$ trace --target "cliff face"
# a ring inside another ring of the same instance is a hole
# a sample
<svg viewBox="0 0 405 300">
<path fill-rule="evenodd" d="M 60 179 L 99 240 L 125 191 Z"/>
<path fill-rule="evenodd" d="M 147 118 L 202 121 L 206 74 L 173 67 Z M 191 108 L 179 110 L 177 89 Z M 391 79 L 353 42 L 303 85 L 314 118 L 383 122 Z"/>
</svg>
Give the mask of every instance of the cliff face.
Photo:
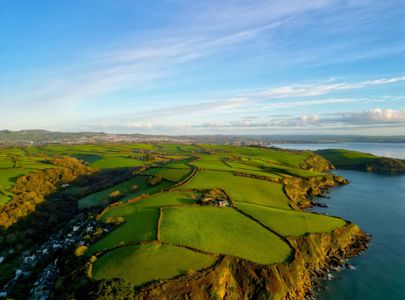
<svg viewBox="0 0 405 300">
<path fill-rule="evenodd" d="M 317 279 L 325 276 L 328 268 L 341 264 L 342 260 L 362 252 L 366 247 L 368 238 L 355 224 L 349 224 L 330 233 L 315 233 L 300 237 L 292 237 L 288 238 L 294 250 L 294 256 L 290 262 L 281 263 L 268 266 L 256 264 L 243 259 L 232 257 L 222 257 L 216 266 L 207 270 L 191 275 L 184 276 L 174 280 L 160 283 L 140 290 L 137 296 L 141 299 L 282 299 L 310 299 L 314 293 Z"/>
<path fill-rule="evenodd" d="M 289 178 L 285 178 L 282 183 L 283 183 L 285 193 L 289 197 L 290 201 L 290 206 L 295 209 L 301 210 L 306 208 L 313 207 L 313 202 L 309 199 L 316 196 L 321 196 L 325 194 L 325 191 L 335 186 L 346 184 L 349 182 L 341 176 L 333 175 L 325 175 L 323 176 L 316 176 L 306 179 L 294 177 Z"/>
<path fill-rule="evenodd" d="M 371 154 L 360 152 L 341 149 L 325 149 L 316 151 L 320 155 L 325 159 L 329 160 L 336 168 L 371 172 L 376 173 L 405 173 L 405 160 L 401 159 L 382 157 L 375 156 Z"/>
<path fill-rule="evenodd" d="M 300 167 L 303 169 L 311 171 L 315 171 L 324 172 L 330 170 L 335 169 L 334 165 L 326 159 L 321 156 L 317 154 L 313 153 L 302 163 L 301 163 Z"/>
<path fill-rule="evenodd" d="M 370 164 L 366 164 L 359 166 L 359 170 L 364 170 L 369 172 L 382 173 L 405 173 L 405 160 L 390 158 L 380 157 L 382 158 L 377 158 Z"/>
</svg>

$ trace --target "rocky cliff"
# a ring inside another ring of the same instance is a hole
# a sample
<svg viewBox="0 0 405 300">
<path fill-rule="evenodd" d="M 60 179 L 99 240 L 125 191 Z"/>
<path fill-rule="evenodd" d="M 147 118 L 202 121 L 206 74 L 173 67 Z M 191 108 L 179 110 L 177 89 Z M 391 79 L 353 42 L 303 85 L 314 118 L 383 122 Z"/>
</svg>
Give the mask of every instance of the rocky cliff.
<svg viewBox="0 0 405 300">
<path fill-rule="evenodd" d="M 289 237 L 288 239 L 294 249 L 294 254 L 290 262 L 281 263 L 268 266 L 258 264 L 239 258 L 225 256 L 220 258 L 217 264 L 213 267 L 195 274 L 183 276 L 177 279 L 158 283 L 139 290 L 137 294 L 140 299 L 280 299 L 311 299 L 315 294 L 318 280 L 325 277 L 328 269 L 342 264 L 345 259 L 360 253 L 366 248 L 368 237 L 355 225 L 350 223 L 345 226 L 335 230 L 331 233 L 314 233 L 299 237 Z"/>
</svg>

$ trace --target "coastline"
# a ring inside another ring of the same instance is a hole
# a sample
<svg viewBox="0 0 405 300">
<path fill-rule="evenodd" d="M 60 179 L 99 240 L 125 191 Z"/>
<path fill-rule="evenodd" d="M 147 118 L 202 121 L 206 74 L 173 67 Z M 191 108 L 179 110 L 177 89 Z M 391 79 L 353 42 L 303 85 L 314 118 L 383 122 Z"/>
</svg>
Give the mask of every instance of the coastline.
<svg viewBox="0 0 405 300">
<path fill-rule="evenodd" d="M 286 262 L 269 265 L 261 265 L 239 258 L 227 256 L 223 257 L 213 267 L 191 275 L 185 275 L 178 278 L 153 284 L 137 290 L 137 296 L 143 299 L 158 299 L 163 298 L 170 299 L 187 298 L 210 299 L 217 297 L 221 299 L 313 299 L 319 287 L 319 281 L 326 278 L 329 270 L 344 266 L 346 259 L 362 253 L 367 247 L 369 239 L 367 235 L 361 231 L 357 225 L 349 223 L 345 226 L 336 229 L 331 233 L 312 233 L 305 236 L 288 238 L 294 249 L 294 256 L 291 262 Z"/>
<path fill-rule="evenodd" d="M 347 225 L 338 228 L 329 233 L 310 233 L 303 236 L 287 238 L 294 251 L 291 261 L 269 265 L 260 265 L 244 259 L 228 256 L 220 257 L 216 264 L 210 268 L 191 274 L 182 275 L 177 278 L 148 284 L 143 287 L 136 289 L 136 295 L 141 299 L 158 299 L 162 298 L 171 299 L 186 298 L 211 299 L 216 297 L 222 299 L 314 299 L 320 287 L 320 281 L 328 278 L 328 271 L 344 268 L 347 259 L 364 253 L 371 238 L 356 225 L 347 220 Z M 307 180 L 303 179 L 285 182 L 286 192 L 291 201 L 291 205 L 294 209 L 301 210 L 312 207 L 317 204 L 311 198 L 318 196 L 324 196 L 331 188 L 349 183 L 343 177 L 335 175 L 318 176 Z"/>
</svg>

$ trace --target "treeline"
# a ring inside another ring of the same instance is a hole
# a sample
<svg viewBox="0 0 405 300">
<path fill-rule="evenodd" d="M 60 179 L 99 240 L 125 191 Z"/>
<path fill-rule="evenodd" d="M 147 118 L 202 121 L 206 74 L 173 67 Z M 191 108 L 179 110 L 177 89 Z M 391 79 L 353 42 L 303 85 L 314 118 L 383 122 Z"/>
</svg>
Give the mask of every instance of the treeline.
<svg viewBox="0 0 405 300">
<path fill-rule="evenodd" d="M 55 166 L 55 168 L 47 169 L 19 177 L 11 190 L 13 197 L 8 203 L 0 207 L 0 230 L 4 231 L 12 225 L 36 210 L 37 205 L 44 202 L 45 198 L 56 191 L 61 184 L 65 184 L 73 181 L 80 176 L 87 175 L 93 172 L 91 168 L 87 167 L 78 160 L 74 158 L 66 157 L 56 157 L 46 162 Z"/>
</svg>

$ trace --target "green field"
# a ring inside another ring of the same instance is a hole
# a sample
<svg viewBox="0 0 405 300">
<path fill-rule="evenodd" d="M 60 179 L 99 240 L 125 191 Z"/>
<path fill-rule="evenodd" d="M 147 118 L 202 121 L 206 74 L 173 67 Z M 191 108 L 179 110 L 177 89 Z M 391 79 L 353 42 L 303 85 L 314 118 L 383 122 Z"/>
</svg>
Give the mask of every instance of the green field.
<svg viewBox="0 0 405 300">
<path fill-rule="evenodd" d="M 165 242 L 185 245 L 206 251 L 211 253 L 232 255 L 244 258 L 262 264 L 270 264 L 287 260 L 291 253 L 291 250 L 286 242 L 261 226 L 257 223 L 244 216 L 232 208 L 223 208 L 190 206 L 186 207 L 164 208 L 163 213 L 163 218 L 161 224 L 161 240 Z"/>
<path fill-rule="evenodd" d="M 186 273 L 191 273 L 210 266 L 215 263 L 216 260 L 214 256 L 203 254 L 183 248 L 174 246 L 149 244 L 141 245 L 126 246 L 110 251 L 97 260 L 93 268 L 93 275 L 95 279 L 100 279 L 123 278 L 131 282 L 137 287 L 151 281 L 165 279 L 170 279 Z"/>
<path fill-rule="evenodd" d="M 158 174 L 163 178 L 170 181 L 177 182 L 181 181 L 183 179 L 190 173 L 190 169 L 174 168 L 160 167 L 162 168 L 152 168 L 143 173 L 151 175 L 154 174 Z"/>
<path fill-rule="evenodd" d="M 135 167 L 145 165 L 145 162 L 137 159 L 121 157 L 107 157 L 109 158 L 104 158 L 91 162 L 90 165 L 92 167 L 102 169 L 114 168 Z"/>
<path fill-rule="evenodd" d="M 238 208 L 249 215 L 253 217 L 263 224 L 267 226 L 278 233 L 283 236 L 300 236 L 308 233 L 323 232 L 330 232 L 336 228 L 344 226 L 346 223 L 343 219 L 310 213 L 300 212 L 292 210 L 287 210 L 265 207 L 253 204 L 243 203 L 238 203 Z"/>
<path fill-rule="evenodd" d="M 361 152 L 339 149 L 326 149 L 324 150 L 318 150 L 317 153 L 324 157 L 328 160 L 332 162 L 336 166 L 352 166 L 373 161 L 378 157 L 373 155 Z"/>
<path fill-rule="evenodd" d="M 109 217 L 119 216 L 124 218 L 125 223 L 121 225 L 112 232 L 108 234 L 89 248 L 89 253 L 97 252 L 123 243 L 143 241 L 151 241 L 157 239 L 157 226 L 159 214 L 159 207 L 167 205 L 181 205 L 194 203 L 193 195 L 191 193 L 177 192 L 165 192 L 167 193 L 158 194 L 134 203 L 112 208 L 108 210 L 102 215 L 101 220 L 104 221 Z"/>
<path fill-rule="evenodd" d="M 283 165 L 295 168 L 300 168 L 300 166 L 312 153 L 307 151 L 297 152 L 291 152 L 283 150 L 257 148 L 251 147 L 238 147 L 227 145 L 201 145 L 201 147 L 210 151 L 215 151 L 216 154 L 227 155 L 227 156 L 232 155 L 246 156 L 250 158 L 260 159 L 269 162 Z"/>
<path fill-rule="evenodd" d="M 279 175 L 271 172 L 267 172 L 261 168 L 245 164 L 239 161 L 235 162 L 231 162 L 227 161 L 227 156 L 209 155 L 204 155 L 194 162 L 192 164 L 200 169 L 204 170 L 221 171 L 235 173 L 245 173 L 260 176 L 271 177 L 275 178 L 280 177 Z"/>
<path fill-rule="evenodd" d="M 145 194 L 152 194 L 160 191 L 169 187 L 173 183 L 163 180 L 158 184 L 154 186 L 150 186 L 148 183 L 148 176 L 139 175 L 134 178 L 125 182 L 116 185 L 104 190 L 89 195 L 79 200 L 79 207 L 82 208 L 104 205 L 108 204 L 109 196 L 113 191 L 118 191 L 124 196 L 119 200 L 123 202 L 128 200 L 139 196 Z M 131 192 L 131 189 L 135 184 L 139 189 L 135 192 Z"/>
<path fill-rule="evenodd" d="M 289 200 L 283 191 L 282 185 L 277 183 L 271 182 L 270 181 L 232 175 L 233 174 L 225 172 L 201 171 L 186 184 L 181 188 L 188 189 L 205 189 L 222 188 L 229 194 L 234 201 L 239 202 L 249 202 L 268 206 L 289 209 Z"/>
<path fill-rule="evenodd" d="M 9 190 L 15 183 L 17 179 L 21 176 L 26 175 L 35 171 L 55 167 L 51 165 L 46 163 L 43 158 L 30 156 L 26 156 L 24 152 L 19 148 L 13 148 L 9 149 L 4 149 L 2 154 L 0 152 L 0 205 L 8 202 L 11 198 L 12 194 Z"/>
</svg>

